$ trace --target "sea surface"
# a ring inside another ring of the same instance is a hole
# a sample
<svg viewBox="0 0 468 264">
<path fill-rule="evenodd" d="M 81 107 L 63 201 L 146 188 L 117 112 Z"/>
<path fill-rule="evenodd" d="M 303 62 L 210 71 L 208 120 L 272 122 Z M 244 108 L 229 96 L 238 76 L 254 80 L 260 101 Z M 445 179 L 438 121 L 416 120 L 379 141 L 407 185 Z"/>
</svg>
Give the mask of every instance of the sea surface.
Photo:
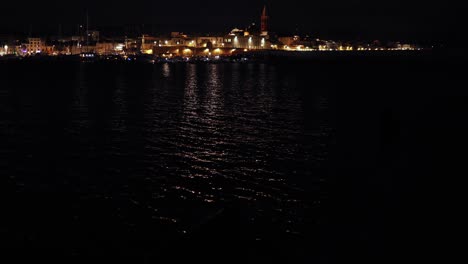
<svg viewBox="0 0 468 264">
<path fill-rule="evenodd" d="M 341 263 L 348 258 L 381 262 L 391 259 L 403 252 L 415 252 L 411 245 L 426 233 L 419 229 L 418 221 L 427 209 L 418 195 L 432 178 L 432 146 L 425 141 L 444 132 L 440 125 L 450 126 L 457 116 L 444 117 L 448 107 L 459 109 L 459 116 L 466 108 L 453 79 L 449 60 L 436 59 L 427 55 L 390 58 L 359 57 L 292 61 L 286 59 L 251 63 L 88 63 L 57 61 L 16 61 L 0 62 L 0 184 L 1 198 L 0 241 L 10 253 L 21 255 L 60 256 L 67 261 L 93 259 L 127 259 L 134 263 L 148 263 L 169 255 L 173 260 L 220 255 L 229 259 L 266 261 L 281 260 L 285 263 Z"/>
</svg>

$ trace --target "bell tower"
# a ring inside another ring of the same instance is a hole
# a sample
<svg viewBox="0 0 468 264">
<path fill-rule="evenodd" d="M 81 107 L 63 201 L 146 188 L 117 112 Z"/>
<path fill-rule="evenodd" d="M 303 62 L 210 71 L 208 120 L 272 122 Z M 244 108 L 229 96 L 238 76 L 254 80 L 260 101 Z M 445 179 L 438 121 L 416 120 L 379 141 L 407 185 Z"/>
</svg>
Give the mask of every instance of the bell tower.
<svg viewBox="0 0 468 264">
<path fill-rule="evenodd" d="M 265 4 L 264 6 L 261 17 L 261 34 L 264 35 L 268 35 L 268 26 L 269 18 L 267 12 L 267 8 Z"/>
</svg>

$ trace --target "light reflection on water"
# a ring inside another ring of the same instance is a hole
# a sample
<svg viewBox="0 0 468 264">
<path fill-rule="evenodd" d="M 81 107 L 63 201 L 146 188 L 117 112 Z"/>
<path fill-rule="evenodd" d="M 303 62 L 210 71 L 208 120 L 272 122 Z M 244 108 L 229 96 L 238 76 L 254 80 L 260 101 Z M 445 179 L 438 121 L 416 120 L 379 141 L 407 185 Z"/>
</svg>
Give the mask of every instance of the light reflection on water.
<svg viewBox="0 0 468 264">
<path fill-rule="evenodd" d="M 221 209 L 235 205 L 241 208 L 242 216 L 237 224 L 251 226 L 253 231 L 244 235 L 257 239 L 276 233 L 299 234 L 318 196 L 305 190 L 316 189 L 321 176 L 316 170 L 325 159 L 330 129 L 327 124 L 326 94 L 320 95 L 320 106 L 315 108 L 317 118 L 311 126 L 303 107 L 319 95 L 302 91 L 309 87 L 307 74 L 298 74 L 284 66 L 264 64 L 165 64 L 159 65 L 67 65 L 59 70 L 70 77 L 53 82 L 48 91 L 31 91 L 31 80 L 19 80 L 1 88 L 0 102 L 29 100 L 30 105 L 2 105 L 2 111 L 15 118 L 1 120 L 2 136 L 9 139 L 10 143 L 2 149 L 2 155 L 11 155 L 11 163 L 2 165 L 2 170 L 22 186 L 13 192 L 35 193 L 39 187 L 48 192 L 69 192 L 70 214 L 88 224 L 98 214 L 110 226 L 103 229 L 110 233 L 125 233 L 131 230 L 145 230 L 148 237 L 161 232 L 183 234 L 198 227 L 201 219 Z M 69 223 L 76 229 L 86 233 L 85 224 Z M 52 77 L 42 75 L 35 82 L 48 83 Z M 40 180 L 32 175 L 51 175 Z M 26 164 L 20 171 L 17 164 Z M 101 227 L 99 223 L 94 223 L 97 230 Z M 293 87 L 284 84 L 295 83 Z"/>
</svg>

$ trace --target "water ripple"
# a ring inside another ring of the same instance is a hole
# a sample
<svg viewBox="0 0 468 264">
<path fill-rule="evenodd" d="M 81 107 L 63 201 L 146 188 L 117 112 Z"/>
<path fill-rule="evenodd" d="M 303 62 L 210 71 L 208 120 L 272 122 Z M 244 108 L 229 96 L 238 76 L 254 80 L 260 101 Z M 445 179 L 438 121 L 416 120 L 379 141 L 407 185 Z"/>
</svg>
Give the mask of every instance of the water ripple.
<svg viewBox="0 0 468 264">
<path fill-rule="evenodd" d="M 174 64 L 150 65 L 105 65 L 82 64 L 65 66 L 59 71 L 69 77 L 56 82 L 40 95 L 30 87 L 32 80 L 22 80 L 0 87 L 1 137 L 9 140 L 0 147 L 0 168 L 17 187 L 15 191 L 34 192 L 41 186 L 49 190 L 68 189 L 80 195 L 74 215 L 79 218 L 87 217 L 96 209 L 100 214 L 115 215 L 119 220 L 106 219 L 131 228 L 144 229 L 157 222 L 169 230 L 185 233 L 207 216 L 235 202 L 243 205 L 245 223 L 267 223 L 270 231 L 279 232 L 300 233 L 310 209 L 317 205 L 315 196 L 305 190 L 318 189 L 322 178 L 317 169 L 326 161 L 331 130 L 326 124 L 328 101 L 326 94 L 314 96 L 316 120 L 308 121 L 301 85 L 308 86 L 307 76 L 297 76 L 269 64 Z M 40 82 L 48 83 L 52 77 L 41 77 Z M 52 175 L 39 180 L 33 175 Z M 286 84 L 295 82 L 297 90 Z M 82 206 L 89 203 L 89 208 Z"/>
</svg>

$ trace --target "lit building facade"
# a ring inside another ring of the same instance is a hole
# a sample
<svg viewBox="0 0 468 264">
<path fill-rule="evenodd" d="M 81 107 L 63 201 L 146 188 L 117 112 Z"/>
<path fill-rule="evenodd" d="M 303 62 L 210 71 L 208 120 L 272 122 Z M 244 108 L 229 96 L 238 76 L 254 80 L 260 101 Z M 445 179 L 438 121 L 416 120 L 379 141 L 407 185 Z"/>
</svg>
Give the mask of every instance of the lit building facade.
<svg viewBox="0 0 468 264">
<path fill-rule="evenodd" d="M 25 55 L 30 54 L 28 55 L 40 53 L 44 50 L 44 42 L 39 38 L 28 38 L 28 42 L 22 45 L 24 47 L 22 51 L 23 54 Z"/>
<path fill-rule="evenodd" d="M 14 52 L 15 48 L 10 46 L 6 44 L 2 45 L 0 45 L 0 56 L 8 55 L 10 54 L 14 54 Z"/>
<path fill-rule="evenodd" d="M 279 44 L 271 42 L 269 30 L 269 18 L 266 6 L 264 6 L 260 19 L 261 23 L 260 29 L 255 29 L 255 24 L 244 30 L 236 28 L 226 35 L 202 36 L 190 36 L 177 32 L 172 32 L 170 37 L 155 38 L 153 44 L 153 54 L 161 56 L 173 56 L 220 55 L 227 55 L 239 52 L 244 52 L 256 50 L 262 50 L 277 49 Z"/>
</svg>

